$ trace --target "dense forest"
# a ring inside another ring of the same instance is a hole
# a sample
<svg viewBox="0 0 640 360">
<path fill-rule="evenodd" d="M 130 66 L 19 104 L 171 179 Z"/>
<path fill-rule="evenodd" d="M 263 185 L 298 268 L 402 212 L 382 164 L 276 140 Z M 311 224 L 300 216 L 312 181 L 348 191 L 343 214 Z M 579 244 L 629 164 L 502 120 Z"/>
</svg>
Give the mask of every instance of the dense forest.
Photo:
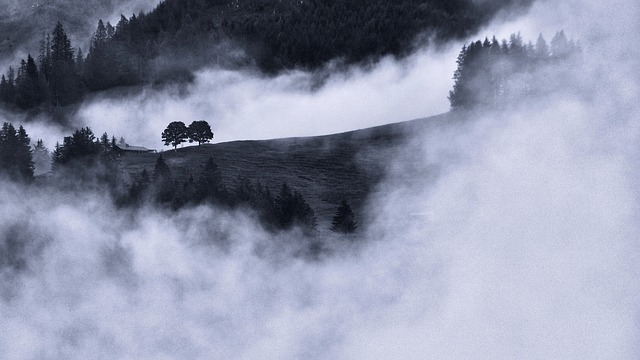
<svg viewBox="0 0 640 360">
<path fill-rule="evenodd" d="M 7 106 L 25 110 L 35 108 L 47 109 L 69 105 L 79 101 L 87 93 L 122 86 L 192 80 L 192 72 L 205 65 L 236 66 L 256 66 L 264 72 L 271 73 L 290 68 L 315 69 L 335 59 L 346 64 L 368 62 L 387 55 L 402 57 L 412 52 L 417 44 L 425 44 L 418 38 L 439 42 L 468 35 L 505 7 L 528 5 L 530 1 L 503 1 L 500 5 L 466 0 L 414 0 L 390 1 L 380 0 L 358 1 L 310 0 L 302 1 L 280 0 L 244 1 L 234 0 L 164 0 L 151 12 L 121 18 L 115 26 L 100 20 L 92 37 L 89 49 L 74 48 L 61 23 L 57 23 L 51 34 L 43 33 L 37 57 L 30 55 L 17 66 L 7 69 L 0 85 L 0 100 Z"/>
<path fill-rule="evenodd" d="M 558 70 L 553 77 L 544 75 L 543 69 L 548 66 L 566 65 L 581 53 L 581 48 L 579 43 L 566 37 L 562 30 L 555 34 L 549 44 L 542 35 L 538 36 L 535 45 L 531 42 L 525 43 L 520 34 L 512 34 L 509 40 L 498 41 L 495 36 L 491 39 L 478 40 L 463 47 L 457 59 L 457 69 L 454 74 L 455 83 L 449 95 L 450 104 L 452 109 L 469 108 L 480 106 L 492 106 L 508 104 L 517 97 L 524 95 L 531 95 L 548 92 L 553 83 L 557 81 Z"/>
</svg>

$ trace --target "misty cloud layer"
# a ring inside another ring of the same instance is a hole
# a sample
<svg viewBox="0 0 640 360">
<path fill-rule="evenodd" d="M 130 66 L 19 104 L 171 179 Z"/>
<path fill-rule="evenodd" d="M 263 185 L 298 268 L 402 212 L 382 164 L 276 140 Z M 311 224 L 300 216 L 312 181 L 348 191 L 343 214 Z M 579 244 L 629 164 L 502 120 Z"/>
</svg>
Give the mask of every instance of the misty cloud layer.
<svg viewBox="0 0 640 360">
<path fill-rule="evenodd" d="M 5 358 L 44 359 L 124 358 L 353 359 L 636 359 L 640 355 L 638 306 L 640 302 L 638 176 L 640 168 L 637 48 L 621 41 L 636 35 L 638 7 L 632 1 L 607 3 L 570 1 L 560 4 L 540 1 L 526 18 L 485 29 L 488 34 L 510 32 L 513 27 L 548 34 L 562 28 L 585 45 L 582 76 L 556 92 L 537 98 L 527 98 L 503 111 L 461 114 L 459 119 L 418 134 L 389 167 L 389 173 L 368 205 L 370 224 L 362 229 L 363 243 L 349 246 L 334 239 L 335 253 L 313 261 L 286 250 L 308 240 L 295 232 L 276 236 L 262 231 L 248 215 L 201 207 L 173 213 L 148 208 L 130 212 L 117 211 L 100 194 L 28 194 L 8 184 L 0 188 L 2 245 L 11 239 L 31 239 L 18 269 L 6 266 L 0 271 L 0 344 Z M 383 63 L 371 72 L 332 77 L 326 86 L 314 92 L 308 89 L 309 75 L 296 73 L 272 79 L 257 79 L 241 74 L 211 70 L 201 73 L 187 94 L 149 91 L 128 100 L 99 100 L 82 108 L 80 115 L 93 129 L 134 138 L 128 142 L 159 147 L 159 134 L 168 121 L 210 119 L 219 139 L 285 136 L 330 132 L 396 120 L 418 117 L 446 110 L 446 99 L 431 100 L 431 90 L 446 95 L 454 63 L 439 66 L 437 59 L 450 62 L 456 51 L 444 55 L 424 53 L 404 64 Z M 61 130 L 42 126 L 33 131 L 50 134 Z M 410 168 L 423 177 L 406 175 Z"/>
<path fill-rule="evenodd" d="M 78 115 L 80 123 L 88 124 L 95 129 L 103 129 L 111 134 L 127 134 L 127 141 L 159 149 L 163 147 L 159 135 L 171 121 L 182 121 L 188 124 L 193 121 L 203 119 L 211 123 L 215 135 L 214 142 L 242 139 L 258 139 L 329 134 L 443 113 L 448 110 L 447 94 L 452 84 L 451 75 L 455 69 L 456 45 L 443 52 L 424 51 L 400 63 L 387 59 L 367 71 L 355 67 L 349 71 L 330 76 L 320 88 L 315 87 L 316 75 L 302 72 L 289 72 L 274 78 L 258 77 L 252 73 L 211 69 L 197 73 L 195 82 L 185 89 L 154 90 L 150 88 L 139 94 L 125 98 L 96 100 L 82 107 Z"/>
</svg>

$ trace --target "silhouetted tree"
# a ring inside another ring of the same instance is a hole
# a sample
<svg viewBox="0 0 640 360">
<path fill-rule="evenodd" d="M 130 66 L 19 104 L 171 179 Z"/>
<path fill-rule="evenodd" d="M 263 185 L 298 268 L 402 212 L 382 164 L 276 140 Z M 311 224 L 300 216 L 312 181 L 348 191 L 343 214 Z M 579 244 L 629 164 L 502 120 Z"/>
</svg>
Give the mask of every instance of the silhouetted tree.
<svg viewBox="0 0 640 360">
<path fill-rule="evenodd" d="M 69 39 L 62 25 L 59 21 L 53 30 L 51 42 L 51 72 L 49 80 L 49 84 L 52 102 L 56 107 L 68 105 L 78 100 L 81 94 L 80 84 L 80 80 L 75 70 L 74 53 Z"/>
<path fill-rule="evenodd" d="M 174 147 L 174 151 L 176 150 L 178 145 L 186 141 L 188 137 L 187 132 L 187 127 L 183 122 L 179 121 L 174 121 L 169 124 L 167 128 L 163 131 L 162 135 L 162 139 L 165 145 L 170 145 Z"/>
<path fill-rule="evenodd" d="M 34 171 L 33 155 L 30 144 L 30 139 L 25 130 L 21 125 L 17 131 L 11 123 L 5 122 L 0 131 L 0 170 L 11 179 L 22 181 L 29 181 L 33 179 Z"/>
<path fill-rule="evenodd" d="M 189 126 L 187 130 L 187 134 L 189 138 L 189 142 L 197 142 L 199 146 L 203 143 L 209 142 L 213 137 L 214 135 L 211 130 L 210 125 L 204 119 L 199 121 L 193 121 Z"/>
</svg>

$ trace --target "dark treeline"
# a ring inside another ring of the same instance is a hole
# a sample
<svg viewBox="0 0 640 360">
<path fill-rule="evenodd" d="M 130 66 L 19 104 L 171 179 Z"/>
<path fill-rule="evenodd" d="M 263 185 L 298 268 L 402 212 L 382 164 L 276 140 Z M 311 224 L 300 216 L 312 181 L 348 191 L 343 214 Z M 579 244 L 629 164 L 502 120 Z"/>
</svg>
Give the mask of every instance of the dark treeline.
<svg viewBox="0 0 640 360">
<path fill-rule="evenodd" d="M 290 187 L 285 181 L 275 194 L 266 186 L 259 181 L 252 181 L 242 177 L 229 187 L 224 183 L 222 173 L 211 157 L 195 171 L 196 176 L 190 175 L 187 179 L 181 180 L 174 176 L 161 153 L 151 174 L 145 168 L 129 186 L 127 192 L 117 195 L 117 203 L 121 206 L 137 206 L 150 203 L 176 210 L 184 207 L 211 204 L 224 209 L 235 209 L 240 208 L 254 212 L 264 227 L 272 231 L 287 230 L 297 226 L 307 232 L 313 232 L 316 228 L 316 218 L 314 212 L 301 193 Z"/>
<path fill-rule="evenodd" d="M 10 123 L 4 123 L 0 131 L 0 175 L 8 180 L 23 183 L 32 183 L 34 179 L 35 159 L 52 161 L 51 171 L 37 183 L 46 186 L 52 186 L 65 191 L 82 191 L 105 192 L 112 197 L 115 205 L 122 208 L 133 208 L 150 205 L 173 210 L 202 205 L 213 205 L 219 208 L 229 210 L 240 208 L 254 212 L 262 225 L 270 231 L 288 230 L 297 227 L 308 233 L 314 232 L 317 226 L 315 214 L 313 210 L 300 192 L 292 188 L 285 182 L 274 192 L 257 180 L 239 178 L 232 184 L 225 184 L 221 171 L 211 157 L 185 179 L 174 175 L 162 154 L 158 156 L 152 173 L 145 169 L 135 176 L 125 173 L 120 164 L 123 156 L 136 156 L 124 154 L 116 138 L 105 133 L 97 138 L 89 127 L 79 129 L 64 138 L 62 143 L 57 143 L 50 156 L 42 141 L 38 140 L 32 149 L 28 134 L 22 126 L 17 129 Z M 336 211 L 331 230 L 342 233 L 354 233 L 357 227 L 354 214 L 344 199 Z"/>
<path fill-rule="evenodd" d="M 62 24 L 58 23 L 51 34 L 43 34 L 37 58 L 29 56 L 15 68 L 9 68 L 0 83 L 0 99 L 3 103 L 22 109 L 65 106 L 78 101 L 87 93 L 116 87 L 152 83 L 192 80 L 191 73 L 206 64 L 256 64 L 262 71 L 271 72 L 292 68 L 314 69 L 334 59 L 349 63 L 357 63 L 387 55 L 403 56 L 413 51 L 416 36 L 422 34 L 438 41 L 465 36 L 489 19 L 506 4 L 530 4 L 529 0 L 501 2 L 499 6 L 468 0 L 406 0 L 398 1 L 376 0 L 308 0 L 304 1 L 282 0 L 268 0 L 245 2 L 230 0 L 164 0 L 151 12 L 121 18 L 116 25 L 99 21 L 87 52 L 73 48 Z M 230 42 L 244 50 L 245 56 L 234 56 Z"/>
<path fill-rule="evenodd" d="M 505 39 L 498 41 L 495 36 L 490 41 L 487 37 L 483 42 L 479 40 L 463 46 L 457 60 L 458 67 L 454 74 L 454 86 L 449 95 L 450 104 L 452 109 L 502 105 L 512 102 L 519 95 L 531 95 L 549 91 L 549 87 L 558 79 L 548 78 L 542 70 L 547 66 L 565 65 L 572 59 L 581 52 L 580 45 L 576 42 L 567 38 L 563 31 L 556 33 L 549 44 L 540 34 L 535 43 L 524 43 L 519 33 L 511 35 L 509 41 Z"/>
<path fill-rule="evenodd" d="M 75 191 L 81 190 L 106 191 L 112 196 L 116 205 L 120 207 L 138 207 L 151 204 L 162 208 L 177 210 L 187 207 L 209 204 L 225 209 L 245 208 L 255 212 L 265 228 L 273 231 L 286 230 L 297 226 L 311 233 L 316 227 L 316 216 L 302 194 L 284 182 L 276 194 L 258 181 L 252 182 L 247 179 L 238 179 L 236 183 L 229 186 L 224 183 L 221 171 L 211 157 L 184 180 L 174 174 L 161 153 L 152 172 L 143 170 L 135 176 L 131 176 L 122 171 L 119 164 L 122 156 L 136 156 L 122 154 L 115 138 L 105 133 L 100 138 L 96 138 L 90 128 L 82 128 L 65 138 L 62 144 L 56 144 L 53 154 L 53 170 L 49 181 L 54 185 Z"/>
</svg>

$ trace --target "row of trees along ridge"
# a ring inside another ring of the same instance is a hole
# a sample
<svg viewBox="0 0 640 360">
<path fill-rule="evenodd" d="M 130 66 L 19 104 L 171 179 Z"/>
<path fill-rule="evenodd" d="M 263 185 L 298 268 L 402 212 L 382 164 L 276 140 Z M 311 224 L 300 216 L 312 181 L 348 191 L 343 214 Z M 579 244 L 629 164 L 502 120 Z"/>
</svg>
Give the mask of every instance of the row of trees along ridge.
<svg viewBox="0 0 640 360">
<path fill-rule="evenodd" d="M 542 34 L 538 37 L 536 43 L 525 43 L 519 33 L 511 35 L 509 41 L 505 39 L 498 41 L 495 36 L 491 39 L 478 40 L 463 47 L 457 59 L 457 68 L 454 74 L 454 85 L 449 95 L 450 104 L 452 109 L 468 108 L 479 106 L 494 106 L 508 103 L 519 96 L 548 92 L 557 78 L 558 71 L 554 71 L 555 76 L 546 76 L 544 71 L 545 67 L 553 67 L 557 69 L 568 65 L 579 57 L 581 50 L 580 44 L 567 38 L 563 31 L 556 33 L 548 45 Z"/>
</svg>

